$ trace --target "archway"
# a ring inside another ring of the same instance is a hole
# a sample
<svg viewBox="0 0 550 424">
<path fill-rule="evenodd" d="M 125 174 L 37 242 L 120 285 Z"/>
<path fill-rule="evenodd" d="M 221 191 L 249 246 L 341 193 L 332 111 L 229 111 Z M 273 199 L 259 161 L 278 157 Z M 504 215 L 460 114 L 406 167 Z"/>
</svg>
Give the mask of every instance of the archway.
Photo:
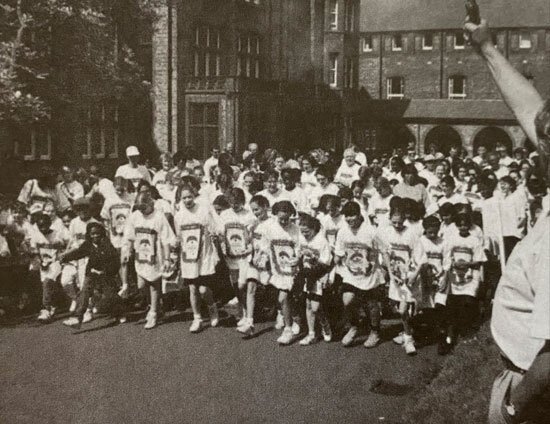
<svg viewBox="0 0 550 424">
<path fill-rule="evenodd" d="M 509 154 L 512 152 L 513 144 L 512 140 L 508 134 L 504 129 L 497 127 L 485 127 L 478 132 L 474 139 L 473 143 L 474 153 L 477 152 L 478 146 L 485 146 L 488 151 L 494 151 L 497 143 L 498 142 L 503 142 L 507 149 Z"/>
<path fill-rule="evenodd" d="M 430 151 L 431 146 L 434 146 L 436 151 L 448 155 L 449 151 L 451 147 L 457 147 L 459 150 L 462 149 L 462 139 L 458 131 L 451 127 L 446 125 L 433 127 L 426 135 L 425 142 L 424 144 L 426 153 Z"/>
</svg>

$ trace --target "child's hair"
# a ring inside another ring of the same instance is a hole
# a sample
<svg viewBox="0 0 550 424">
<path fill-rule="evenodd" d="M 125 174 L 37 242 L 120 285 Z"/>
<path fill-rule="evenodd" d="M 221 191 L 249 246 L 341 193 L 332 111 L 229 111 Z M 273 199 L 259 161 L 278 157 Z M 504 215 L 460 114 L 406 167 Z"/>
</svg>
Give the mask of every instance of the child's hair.
<svg viewBox="0 0 550 424">
<path fill-rule="evenodd" d="M 265 209 L 270 207 L 269 202 L 267 198 L 261 195 L 257 195 L 259 194 L 255 195 L 251 198 L 250 203 L 254 203 Z"/>
<path fill-rule="evenodd" d="M 319 201 L 319 210 L 325 212 L 327 211 L 329 204 L 333 204 L 340 208 L 341 204 L 341 198 L 335 195 L 327 194 L 323 195 L 322 195 Z"/>
<path fill-rule="evenodd" d="M 200 191 L 201 187 L 201 183 L 194 177 L 190 175 L 186 175 L 181 177 L 181 183 L 190 187 L 193 191 L 195 195 Z"/>
<path fill-rule="evenodd" d="M 97 222 L 91 222 L 87 224 L 86 229 L 86 240 L 91 241 L 91 233 L 92 229 L 96 228 L 97 229 L 101 232 L 102 238 L 105 238 L 107 234 L 104 226 L 101 224 Z"/>
<path fill-rule="evenodd" d="M 375 184 L 375 188 L 378 190 L 382 188 L 391 188 L 390 182 L 389 182 L 387 178 L 383 177 L 379 177 L 381 178 L 378 178 Z"/>
<path fill-rule="evenodd" d="M 433 215 L 432 215 L 425 218 L 424 219 L 422 223 L 424 229 L 432 228 L 436 227 L 439 228 L 441 224 L 441 222 L 438 218 Z"/>
<path fill-rule="evenodd" d="M 446 175 L 441 179 L 440 183 L 444 183 L 448 186 L 453 188 L 457 186 L 456 185 L 454 178 L 450 175 Z"/>
<path fill-rule="evenodd" d="M 49 226 L 51 223 L 52 222 L 50 216 L 41 212 L 40 213 L 36 213 L 34 217 L 34 220 L 37 225 L 41 222 L 47 222 Z"/>
<path fill-rule="evenodd" d="M 512 191 L 514 191 L 515 190 L 517 186 L 516 182 L 513 178 L 508 175 L 504 176 L 498 181 L 502 182 L 507 183 L 510 185 Z"/>
<path fill-rule="evenodd" d="M 272 208 L 272 211 L 273 215 L 277 215 L 280 212 L 288 213 L 290 215 L 295 215 L 296 211 L 293 205 L 290 201 L 283 200 L 275 203 Z"/>
<path fill-rule="evenodd" d="M 326 178 L 331 181 L 333 180 L 333 173 L 331 169 L 328 165 L 324 164 L 318 167 L 316 171 L 316 175 L 320 175 L 325 177 Z"/>
<path fill-rule="evenodd" d="M 405 210 L 403 206 L 403 203 L 399 202 L 393 206 L 390 206 L 390 218 L 394 216 L 395 215 L 399 215 L 403 217 L 404 219 L 405 215 Z"/>
<path fill-rule="evenodd" d="M 352 192 L 355 188 L 359 188 L 362 190 L 366 189 L 365 188 L 365 183 L 361 180 L 354 180 L 351 185 L 351 188 Z"/>
<path fill-rule="evenodd" d="M 394 178 L 389 181 L 389 183 L 392 188 L 399 184 L 399 181 L 398 180 Z"/>
<path fill-rule="evenodd" d="M 338 197 L 339 197 L 342 199 L 348 200 L 348 201 L 353 199 L 353 194 L 352 190 L 348 187 L 343 187 L 339 189 L 338 193 Z"/>
<path fill-rule="evenodd" d="M 218 206 L 224 210 L 229 209 L 230 207 L 229 203 L 225 195 L 219 195 L 214 199 L 213 204 L 214 205 Z"/>
<path fill-rule="evenodd" d="M 359 216 L 361 215 L 361 212 L 359 204 L 355 202 L 349 202 L 344 205 L 344 206 L 342 210 L 342 214 L 346 217 Z"/>
<path fill-rule="evenodd" d="M 273 178 L 277 180 L 279 179 L 280 175 L 278 171 L 274 169 L 269 169 L 264 173 L 263 178 L 264 182 L 266 182 L 271 178 Z"/>
<path fill-rule="evenodd" d="M 405 198 L 402 203 L 405 210 L 410 216 L 412 220 L 417 221 L 421 220 L 425 213 L 425 208 L 423 204 L 412 199 Z"/>
<path fill-rule="evenodd" d="M 456 215 L 463 214 L 467 214 L 471 215 L 473 211 L 471 206 L 470 203 L 458 203 L 454 205 L 454 214 Z"/>
<path fill-rule="evenodd" d="M 403 201 L 404 199 L 398 196 L 394 196 L 390 201 L 389 203 L 390 209 L 399 208 L 403 209 Z"/>
<path fill-rule="evenodd" d="M 458 214 L 455 218 L 455 223 L 457 227 L 463 224 L 468 225 L 466 226 L 471 227 L 472 223 L 472 220 L 470 214 L 466 214 L 462 213 L 460 214 Z"/>
<path fill-rule="evenodd" d="M 60 218 L 69 217 L 71 220 L 74 219 L 75 215 L 73 211 L 71 209 L 67 209 L 63 211 L 59 214 Z"/>
<path fill-rule="evenodd" d="M 496 180 L 491 178 L 483 177 L 478 180 L 478 189 L 481 189 L 481 187 L 485 187 L 491 191 L 494 191 L 496 187 Z"/>
<path fill-rule="evenodd" d="M 441 217 L 446 216 L 450 216 L 448 215 L 454 216 L 454 210 L 455 212 L 454 205 L 448 202 L 447 202 L 440 206 L 439 210 L 439 214 Z"/>
<path fill-rule="evenodd" d="M 229 188 L 231 187 L 233 183 L 233 179 L 231 175 L 226 173 L 222 173 L 218 175 L 216 179 L 216 183 L 219 188 Z"/>
<path fill-rule="evenodd" d="M 254 179 L 254 180 L 249 187 L 249 193 L 253 195 L 263 190 L 264 186 L 263 187 L 263 182 L 257 179 Z"/>
<path fill-rule="evenodd" d="M 316 234 L 320 231 L 321 227 L 319 220 L 315 218 L 308 214 L 300 212 L 299 215 L 299 224 L 305 226 L 310 229 Z"/>
<path fill-rule="evenodd" d="M 245 201 L 245 196 L 244 192 L 241 188 L 235 187 L 229 190 L 228 196 L 229 198 L 233 198 L 237 203 L 242 204 L 244 205 L 246 200 Z"/>
</svg>

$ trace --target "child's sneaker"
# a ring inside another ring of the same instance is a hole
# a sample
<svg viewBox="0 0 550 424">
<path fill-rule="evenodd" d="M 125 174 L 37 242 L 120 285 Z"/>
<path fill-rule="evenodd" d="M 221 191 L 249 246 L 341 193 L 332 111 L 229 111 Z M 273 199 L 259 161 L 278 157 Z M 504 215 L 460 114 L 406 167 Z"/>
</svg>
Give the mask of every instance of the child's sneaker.
<svg viewBox="0 0 550 424">
<path fill-rule="evenodd" d="M 238 305 L 239 303 L 239 301 L 237 297 L 235 297 L 231 299 L 227 304 L 227 305 L 234 306 Z"/>
<path fill-rule="evenodd" d="M 242 326 L 246 324 L 247 322 L 247 318 L 244 316 L 237 322 L 236 327 L 237 325 L 237 330 Z"/>
<path fill-rule="evenodd" d="M 76 300 L 72 300 L 70 305 L 69 310 L 70 313 L 74 313 L 76 310 L 77 304 Z"/>
<path fill-rule="evenodd" d="M 412 336 L 404 334 L 403 339 L 403 345 L 407 354 L 411 356 L 416 355 L 417 352 L 414 344 L 414 340 Z"/>
<path fill-rule="evenodd" d="M 94 306 L 92 310 L 92 311 L 93 314 L 97 314 L 98 312 L 98 311 L 97 307 Z"/>
<path fill-rule="evenodd" d="M 214 303 L 213 305 L 209 307 L 210 319 L 211 327 L 217 327 L 219 324 L 219 315 L 217 306 Z"/>
<path fill-rule="evenodd" d="M 367 348 L 372 348 L 376 347 L 379 344 L 380 340 L 379 332 L 371 331 L 367 339 L 364 343 L 364 347 Z"/>
<path fill-rule="evenodd" d="M 284 323 L 284 319 L 281 311 L 278 311 L 278 312 L 275 325 L 275 329 L 278 330 L 283 329 L 285 325 Z"/>
<path fill-rule="evenodd" d="M 255 333 L 255 329 L 253 324 L 249 322 L 247 322 L 247 323 L 237 329 L 240 333 L 247 337 L 252 337 Z"/>
<path fill-rule="evenodd" d="M 195 318 L 192 323 L 189 329 L 190 332 L 193 333 L 197 333 L 201 331 L 202 327 L 202 319 L 200 318 Z"/>
<path fill-rule="evenodd" d="M 56 307 L 53 307 L 53 305 L 50 309 L 50 316 L 52 319 L 55 314 L 56 312 Z"/>
<path fill-rule="evenodd" d="M 277 340 L 278 343 L 282 345 L 289 345 L 292 341 L 294 337 L 291 327 L 285 327 L 281 335 Z"/>
<path fill-rule="evenodd" d="M 306 337 L 301 340 L 300 340 L 299 344 L 302 346 L 308 346 L 316 343 L 317 341 L 317 337 L 313 334 L 309 333 Z"/>
<path fill-rule="evenodd" d="M 393 338 L 393 342 L 399 345 L 403 345 L 404 341 L 404 332 L 400 332 L 399 335 Z"/>
<path fill-rule="evenodd" d="M 157 326 L 157 314 L 153 312 L 149 312 L 146 317 L 146 323 L 144 327 L 146 329 L 152 329 Z"/>
<path fill-rule="evenodd" d="M 63 325 L 65 325 L 71 327 L 80 328 L 80 324 L 81 324 L 78 318 L 76 317 L 71 317 L 63 321 Z"/>
<path fill-rule="evenodd" d="M 119 323 L 121 324 L 125 324 L 127 321 L 127 317 L 125 316 L 121 317 L 118 320 Z"/>
<path fill-rule="evenodd" d="M 321 321 L 321 329 L 324 341 L 328 343 L 332 341 L 332 332 L 329 321 L 325 319 Z"/>
<path fill-rule="evenodd" d="M 83 316 L 82 323 L 87 323 L 93 320 L 93 314 L 91 309 L 87 309 Z"/>
<path fill-rule="evenodd" d="M 38 321 L 46 322 L 50 320 L 51 319 L 51 315 L 49 310 L 45 309 L 42 309 L 37 317 Z"/>
<path fill-rule="evenodd" d="M 356 336 L 358 331 L 357 327 L 353 326 L 352 325 L 342 340 L 342 342 L 343 346 L 347 347 L 351 345 L 355 339 Z"/>
<path fill-rule="evenodd" d="M 294 321 L 291 328 L 293 335 L 299 335 L 301 333 L 301 329 L 299 324 L 295 321 Z"/>
</svg>

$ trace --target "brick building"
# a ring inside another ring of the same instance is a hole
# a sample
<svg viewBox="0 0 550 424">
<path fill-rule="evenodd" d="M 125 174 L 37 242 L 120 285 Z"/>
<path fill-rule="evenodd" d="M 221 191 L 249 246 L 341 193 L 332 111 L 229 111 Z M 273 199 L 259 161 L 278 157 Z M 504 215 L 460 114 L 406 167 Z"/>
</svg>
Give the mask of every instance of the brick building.
<svg viewBox="0 0 550 424">
<path fill-rule="evenodd" d="M 389 139 L 391 144 L 415 141 L 419 150 L 424 151 L 431 144 L 440 145 L 444 150 L 451 145 L 461 145 L 470 152 L 480 144 L 493 144 L 498 138 L 513 146 L 525 145 L 525 136 L 504 104 L 484 62 L 465 41 L 461 27 L 465 13 L 463 0 L 447 0 L 444 8 L 438 0 L 417 0 L 404 2 L 396 0 L 362 0 L 360 12 L 359 71 L 359 95 L 354 114 L 353 136 L 382 149 Z M 544 0 L 535 0 L 525 3 L 506 0 L 495 0 L 491 2 L 480 2 L 481 11 L 492 27 L 495 44 L 519 71 L 529 78 L 545 98 L 550 95 L 550 3 Z M 364 98 L 376 100 L 364 102 Z"/>
</svg>

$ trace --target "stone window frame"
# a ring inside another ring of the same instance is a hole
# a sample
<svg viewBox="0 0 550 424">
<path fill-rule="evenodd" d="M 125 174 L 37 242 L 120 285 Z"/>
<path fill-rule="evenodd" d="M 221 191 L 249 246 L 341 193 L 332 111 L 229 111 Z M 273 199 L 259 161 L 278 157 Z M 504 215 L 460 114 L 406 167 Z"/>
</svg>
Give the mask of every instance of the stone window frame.
<svg viewBox="0 0 550 424">
<path fill-rule="evenodd" d="M 403 99 L 405 96 L 405 78 L 402 76 L 391 76 L 386 78 L 386 97 L 389 99 Z M 394 83 L 397 80 L 399 80 L 400 89 L 398 93 L 393 93 Z"/>
<path fill-rule="evenodd" d="M 48 161 L 52 160 L 52 140 L 51 129 L 47 126 L 41 125 L 39 126 L 34 126 L 27 135 L 30 148 L 30 152 L 27 154 L 22 154 L 21 149 L 22 147 L 17 139 L 15 139 L 13 147 L 14 157 L 21 157 L 25 161 L 33 161 L 37 160 Z M 39 149 L 38 144 L 38 133 L 45 130 L 46 138 L 46 149 L 45 153 L 38 153 Z"/>
<path fill-rule="evenodd" d="M 467 80 L 466 76 L 457 74 L 458 75 L 453 75 L 449 76 L 448 81 L 448 98 L 454 100 L 461 100 L 467 98 Z M 454 93 L 455 88 L 455 80 L 462 79 L 462 93 Z"/>
</svg>

